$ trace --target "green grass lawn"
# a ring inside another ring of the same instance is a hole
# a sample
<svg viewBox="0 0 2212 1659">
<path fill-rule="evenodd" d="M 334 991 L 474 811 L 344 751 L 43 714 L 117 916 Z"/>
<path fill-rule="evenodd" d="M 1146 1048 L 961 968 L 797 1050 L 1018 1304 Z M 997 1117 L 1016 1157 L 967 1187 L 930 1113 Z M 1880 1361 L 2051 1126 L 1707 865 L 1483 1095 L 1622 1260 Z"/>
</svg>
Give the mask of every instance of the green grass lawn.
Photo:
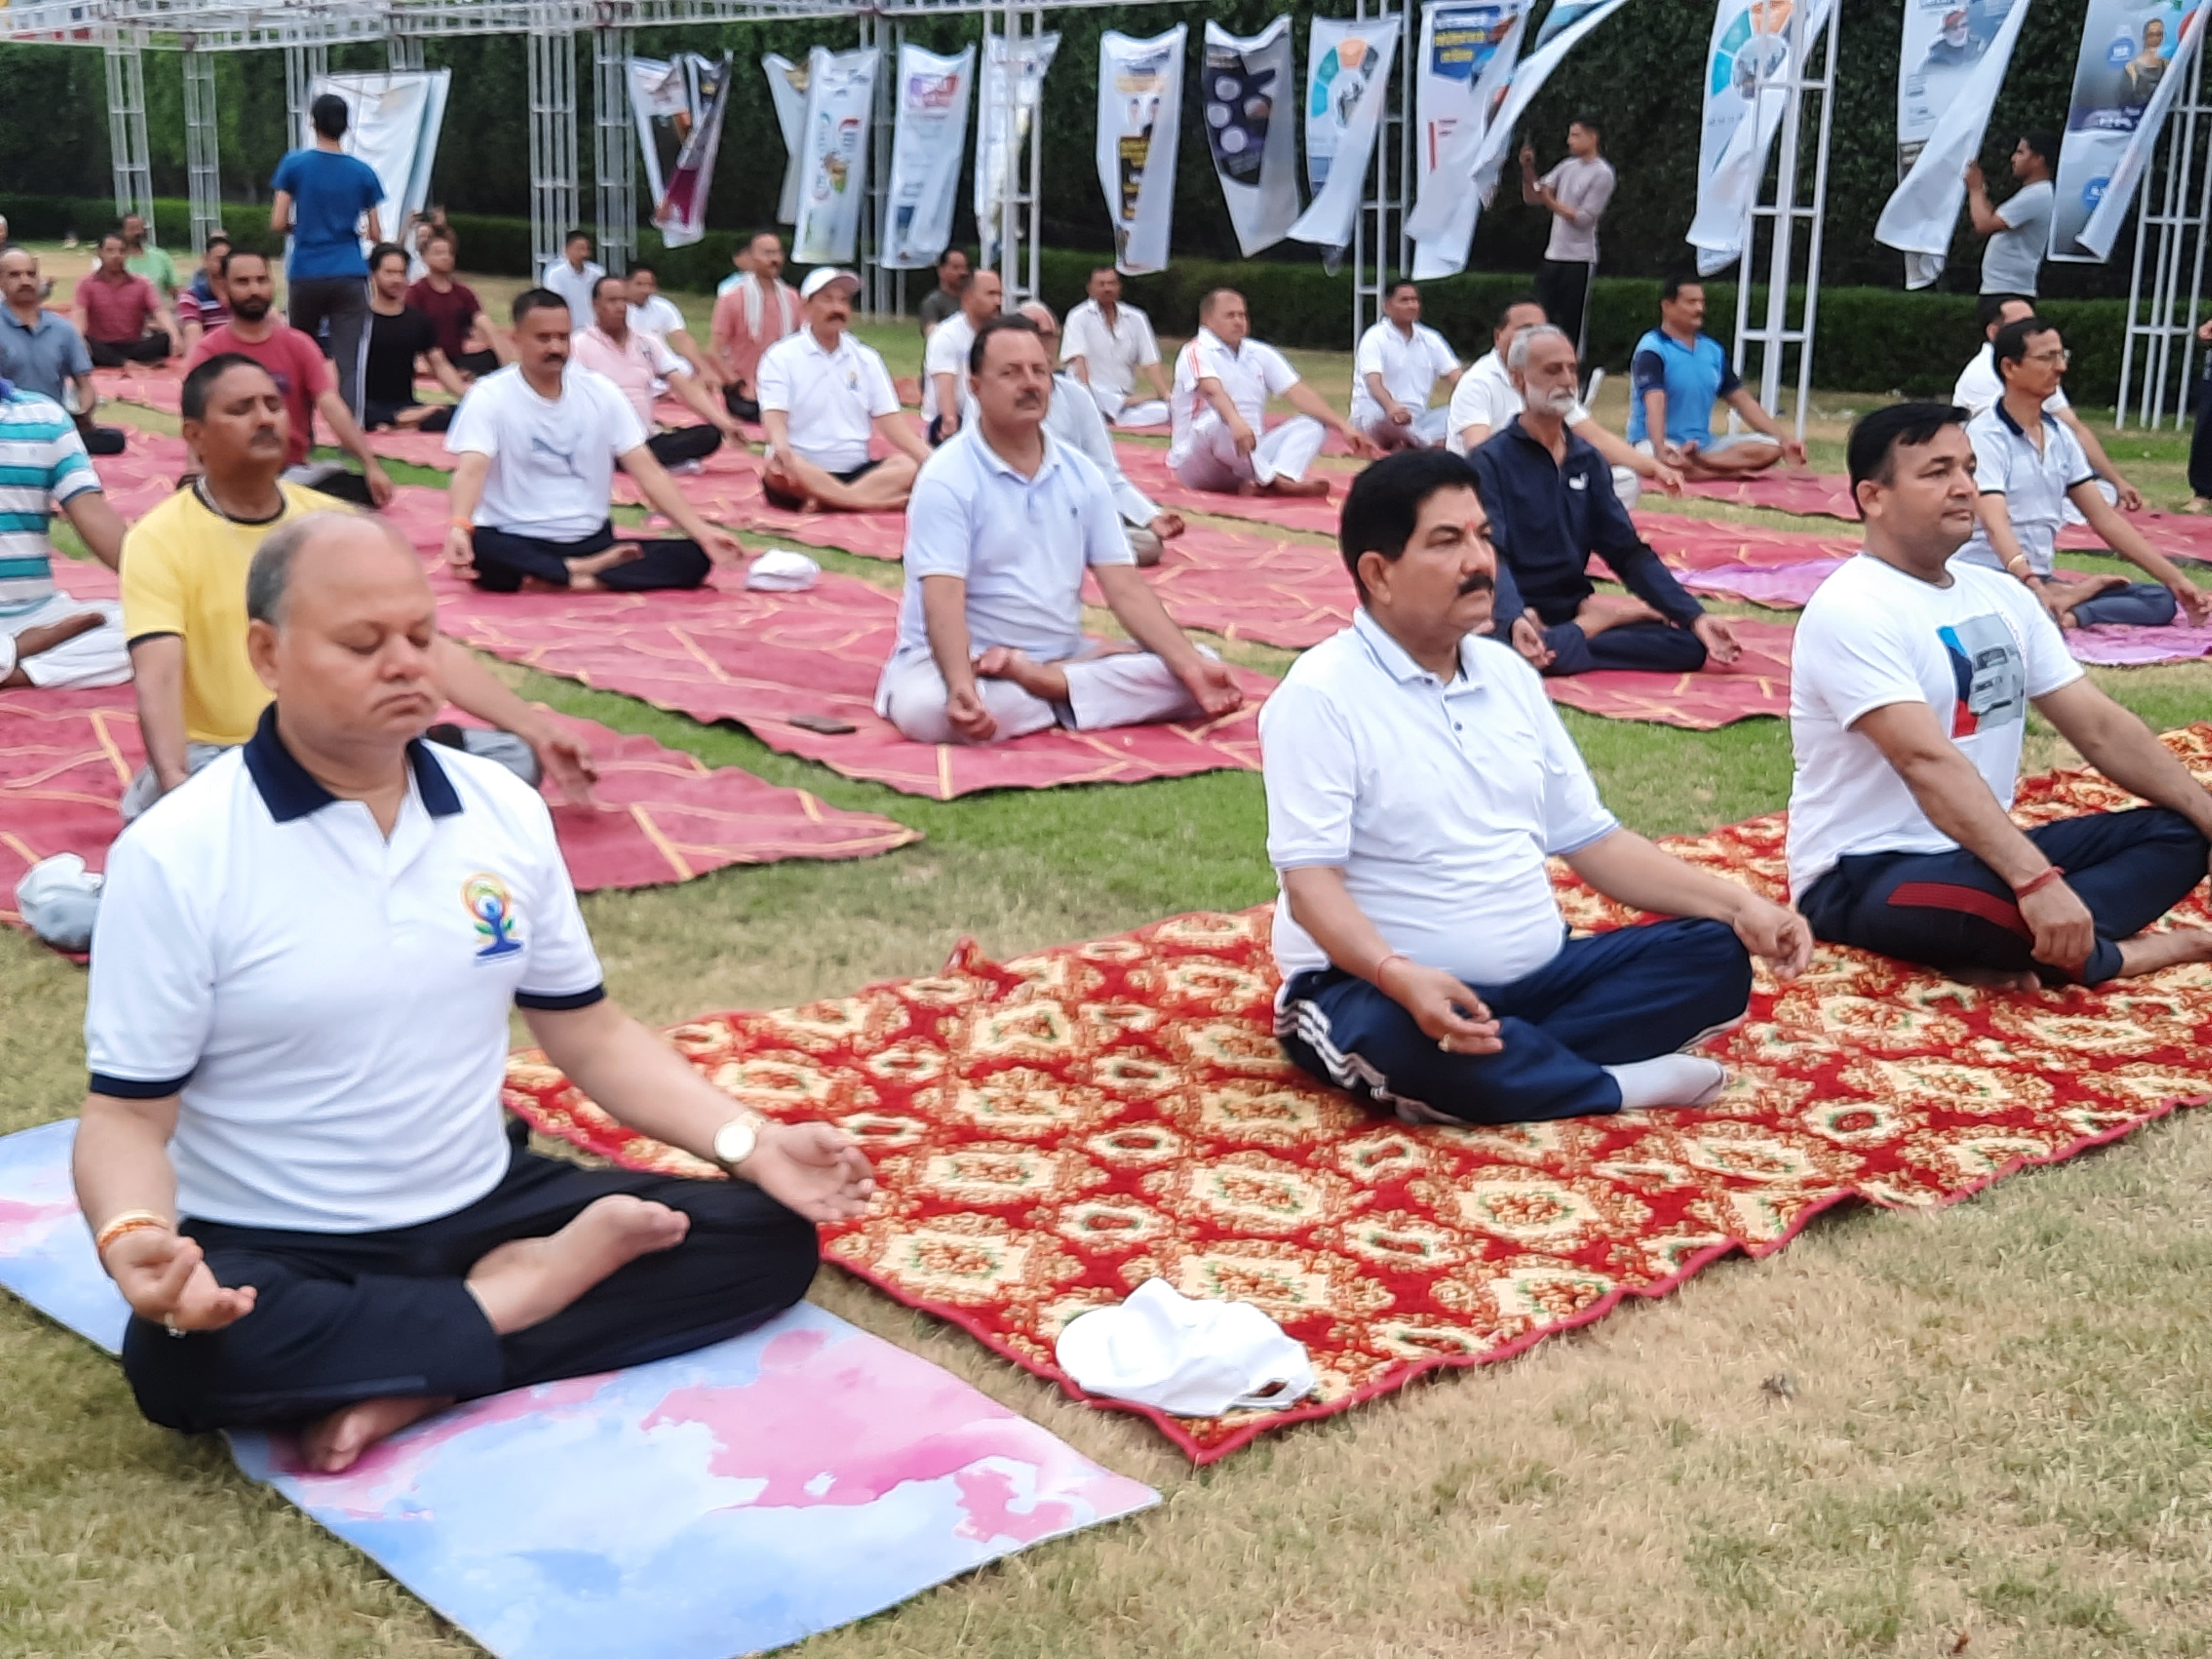
<svg viewBox="0 0 2212 1659">
<path fill-rule="evenodd" d="M 1168 1502 L 1133 1521 L 1047 1546 L 799 1649 L 820 1658 L 1277 1655 L 1376 1659 L 1501 1655 L 1802 1659 L 1826 1655 L 2189 1656 L 2212 1653 L 2212 1130 L 2191 1115 L 1925 1218 L 1859 1212 L 1830 1218 L 1766 1263 L 1724 1262 L 1664 1303 L 1634 1307 L 1505 1365 L 1443 1376 L 1195 1473 L 1133 1419 L 1079 1409 L 956 1333 L 824 1269 L 814 1294 L 823 1305 L 941 1364 L 1109 1465 L 1161 1486 Z M 963 933 L 1000 955 L 1271 896 L 1261 781 L 1250 774 L 926 802 L 773 753 L 748 735 L 502 666 L 529 696 L 926 831 L 922 843 L 867 862 L 726 869 L 684 885 L 584 900 L 615 994 L 648 1020 L 787 1003 L 935 968 Z M 11 1407 L 0 1451 L 0 1655 L 166 1658 L 458 1655 L 476 1650 L 358 1555 L 234 1473 L 220 1446 L 146 1426 L 111 1361 L 2 1297 L 0 1351 Z M 1787 731 L 1765 720 L 1704 735 L 1568 714 L 1566 720 L 1622 818 L 1651 834 L 1696 831 L 1783 805 L 1790 778 Z M 0 934 L 0 1019 L 8 1060 L 0 1131 L 68 1115 L 82 1101 L 83 974 L 12 932 Z M 2159 726 L 2206 714 L 2212 665 L 2099 672 L 2099 680 Z M 2153 481 L 2179 468 L 2172 440 L 2148 439 L 2140 462 Z M 896 586 L 896 567 L 824 553 L 831 567 Z M 2039 726 L 2033 763 L 2067 758 Z M 1279 672 L 1288 653 L 1248 649 L 1243 659 Z"/>
</svg>

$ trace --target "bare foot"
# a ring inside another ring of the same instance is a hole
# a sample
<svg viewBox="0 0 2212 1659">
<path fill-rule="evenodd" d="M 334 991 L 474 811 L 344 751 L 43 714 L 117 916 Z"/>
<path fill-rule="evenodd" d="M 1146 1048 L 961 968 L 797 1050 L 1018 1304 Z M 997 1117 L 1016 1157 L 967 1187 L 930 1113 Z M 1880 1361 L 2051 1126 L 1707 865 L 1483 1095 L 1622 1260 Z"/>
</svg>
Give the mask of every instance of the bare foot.
<svg viewBox="0 0 2212 1659">
<path fill-rule="evenodd" d="M 2200 514 L 2212 510 L 2212 501 L 2202 496 L 2192 496 L 2189 502 L 2179 510 L 2185 513 Z"/>
<path fill-rule="evenodd" d="M 610 1194 L 585 1207 L 568 1224 L 550 1237 L 512 1241 L 490 1251 L 473 1266 L 465 1281 L 498 1334 L 507 1334 L 532 1326 L 562 1310 L 584 1293 L 639 1256 L 673 1248 L 687 1235 L 690 1219 L 684 1212 L 627 1194 Z"/>
<path fill-rule="evenodd" d="M 2121 965 L 2117 977 L 2126 978 L 2151 974 L 2169 966 L 2212 961 L 2212 929 L 2186 927 L 2164 933 L 2141 934 L 2120 943 Z"/>
<path fill-rule="evenodd" d="M 578 576 L 594 577 L 608 568 L 642 558 L 642 550 L 636 542 L 619 542 L 600 553 L 573 559 L 568 565 L 572 586 Z"/>
<path fill-rule="evenodd" d="M 1961 983 L 1984 988 L 2019 992 L 2034 991 L 2039 988 L 2041 981 L 2034 973 L 2028 971 L 2010 971 L 1967 968 L 1953 970 L 1948 976 Z"/>
<path fill-rule="evenodd" d="M 1330 494 L 1330 485 L 1325 478 L 1309 478 L 1297 479 L 1278 477 L 1262 487 L 1267 493 L 1286 497 L 1325 498 Z"/>
<path fill-rule="evenodd" d="M 404 1396 L 374 1399 L 349 1405 L 308 1425 L 299 1435 L 300 1460 L 309 1470 L 333 1474 L 351 1467 L 369 1447 L 404 1428 L 453 1403 L 450 1397 Z"/>
<path fill-rule="evenodd" d="M 1233 493 L 1241 497 L 1247 497 L 1254 495 L 1261 492 L 1262 487 L 1254 480 L 1246 479 L 1239 481 Z"/>
<path fill-rule="evenodd" d="M 1007 680 L 1035 696 L 1048 702 L 1064 701 L 1067 694 L 1066 677 L 1057 667 L 1036 662 L 1017 649 L 993 646 L 975 659 L 975 672 L 979 677 Z"/>
<path fill-rule="evenodd" d="M 1593 593 L 1580 605 L 1574 622 L 1588 638 L 1613 627 L 1663 620 L 1660 612 L 1643 600 L 1626 594 Z"/>
</svg>

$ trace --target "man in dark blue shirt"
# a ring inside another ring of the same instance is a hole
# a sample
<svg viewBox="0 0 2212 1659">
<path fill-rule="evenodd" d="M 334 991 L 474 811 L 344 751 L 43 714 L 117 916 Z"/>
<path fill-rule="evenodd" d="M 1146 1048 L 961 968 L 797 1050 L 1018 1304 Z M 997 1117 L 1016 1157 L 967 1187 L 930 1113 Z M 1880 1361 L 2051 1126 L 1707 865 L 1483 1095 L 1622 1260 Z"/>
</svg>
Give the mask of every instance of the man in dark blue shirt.
<svg viewBox="0 0 2212 1659">
<path fill-rule="evenodd" d="M 287 275 L 289 325 L 319 343 L 336 368 L 340 395 L 356 421 L 363 416 L 359 374 L 368 319 L 368 268 L 362 232 L 370 245 L 382 242 L 379 210 L 384 188 L 373 167 L 342 149 L 349 114 L 344 100 L 327 92 L 315 99 L 310 111 L 316 139 L 313 147 L 287 153 L 273 177 L 272 234 L 293 238 Z M 320 339 L 327 322 L 328 339 Z"/>
<path fill-rule="evenodd" d="M 1547 325 L 1523 331 L 1510 347 L 1507 367 L 1525 402 L 1524 410 L 1469 455 L 1499 560 L 1494 631 L 1547 675 L 1570 675 L 1608 669 L 1689 673 L 1712 659 L 1726 665 L 1741 651 L 1726 622 L 1705 613 L 1638 533 L 1611 487 L 1610 466 L 1594 447 L 1569 430 L 1565 422 L 1576 402 L 1577 365 L 1574 343 L 1560 329 Z M 1590 554 L 1596 554 L 1630 590 L 1629 597 L 1597 593 L 1586 572 Z"/>
</svg>

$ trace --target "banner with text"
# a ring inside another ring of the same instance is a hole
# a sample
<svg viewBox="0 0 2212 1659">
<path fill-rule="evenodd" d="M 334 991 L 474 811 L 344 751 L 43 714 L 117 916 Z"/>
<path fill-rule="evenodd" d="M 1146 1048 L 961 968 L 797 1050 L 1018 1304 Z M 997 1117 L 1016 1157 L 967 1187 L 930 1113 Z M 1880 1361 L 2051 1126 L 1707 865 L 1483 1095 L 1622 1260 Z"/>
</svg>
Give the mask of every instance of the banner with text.
<svg viewBox="0 0 2212 1659">
<path fill-rule="evenodd" d="M 2057 175 L 2050 257 L 2064 262 L 2101 262 L 2109 256 L 2165 118 L 2181 82 L 2188 78 L 2189 55 L 2197 48 L 2202 10 L 2175 0 L 2089 0 Z"/>
<path fill-rule="evenodd" d="M 1704 96 L 1696 210 L 1686 240 L 1697 249 L 1696 264 L 1700 275 L 1710 276 L 1737 262 L 1747 224 L 1789 97 L 1784 84 L 1796 74 L 1791 49 L 1809 56 L 1829 21 L 1831 0 L 1719 0 L 1709 47 Z M 1802 4 L 1806 8 L 1796 42 L 1792 40 L 1791 20 Z"/>
<path fill-rule="evenodd" d="M 1389 80 L 1398 41 L 1401 19 L 1395 15 L 1352 21 L 1316 17 L 1310 20 L 1305 120 L 1305 155 L 1310 200 L 1288 234 L 1293 238 L 1335 251 L 1349 246 L 1379 123 L 1389 102 Z"/>
<path fill-rule="evenodd" d="M 1498 107 L 1514 72 L 1530 0 L 1492 0 L 1485 4 L 1437 3 L 1425 7 L 1416 67 L 1416 204 L 1407 228 L 1417 241 L 1412 276 L 1420 281 L 1450 275 L 1464 270 L 1480 205 L 1474 183 L 1474 167 L 1491 113 Z M 1425 234 L 1414 232 L 1415 221 L 1435 227 Z"/>
<path fill-rule="evenodd" d="M 867 133 L 880 53 L 872 46 L 836 53 L 818 46 L 810 51 L 801 196 L 794 229 L 792 259 L 799 264 L 845 264 L 854 259 L 860 217 L 866 195 Z"/>
<path fill-rule="evenodd" d="M 1279 16 L 1255 36 L 1237 37 L 1210 21 L 1206 24 L 1202 112 L 1214 167 L 1243 254 L 1248 258 L 1285 238 L 1299 216 L 1300 205 L 1296 179 L 1297 138 L 1293 104 L 1295 88 L 1290 17 Z"/>
<path fill-rule="evenodd" d="M 1136 275 L 1164 270 L 1168 263 L 1178 149 L 1183 64 L 1188 27 L 1180 24 L 1164 33 L 1142 40 L 1109 31 L 1101 35 L 1097 161 L 1113 226 L 1116 267 L 1125 274 Z"/>
<path fill-rule="evenodd" d="M 450 70 L 333 74 L 314 78 L 309 96 L 334 93 L 349 104 L 349 118 L 342 148 L 371 167 L 384 190 L 378 210 L 380 224 L 389 239 L 398 241 L 410 221 L 420 213 L 428 197 L 430 176 L 441 131 L 451 76 Z"/>
<path fill-rule="evenodd" d="M 944 57 L 908 44 L 900 48 L 892 160 L 887 193 L 890 216 L 880 263 L 890 269 L 921 269 L 932 266 L 950 242 L 974 80 L 975 46 L 968 46 L 956 56 Z"/>
<path fill-rule="evenodd" d="M 1057 32 L 1021 38 L 1010 66 L 1006 40 L 1001 35 L 988 35 L 981 82 L 978 139 L 974 178 L 974 206 L 977 220 L 981 266 L 995 267 L 1000 257 L 1000 218 L 1012 169 L 1018 165 L 1042 94 L 1042 85 L 1060 40 Z"/>
<path fill-rule="evenodd" d="M 781 185 L 776 216 L 779 223 L 795 224 L 799 212 L 802 184 L 804 131 L 809 67 L 770 52 L 760 60 L 769 82 L 780 131 L 787 149 L 787 164 Z"/>
<path fill-rule="evenodd" d="M 1941 276 L 1965 195 L 1963 169 L 1979 153 L 1992 107 L 2027 11 L 2030 0 L 1977 0 L 1963 6 L 1954 0 L 1906 0 L 1898 81 L 1898 186 L 1877 218 L 1875 240 L 1904 253 L 1907 289 L 1925 289 Z"/>
</svg>

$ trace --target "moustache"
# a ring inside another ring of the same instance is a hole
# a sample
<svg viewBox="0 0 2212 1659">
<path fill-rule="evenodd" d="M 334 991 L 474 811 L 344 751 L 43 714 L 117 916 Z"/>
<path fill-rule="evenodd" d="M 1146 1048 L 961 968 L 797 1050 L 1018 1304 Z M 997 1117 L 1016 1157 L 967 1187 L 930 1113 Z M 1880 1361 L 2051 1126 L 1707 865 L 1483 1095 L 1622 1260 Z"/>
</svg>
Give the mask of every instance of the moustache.
<svg viewBox="0 0 2212 1659">
<path fill-rule="evenodd" d="M 1477 592 L 1493 592 L 1495 588 L 1494 578 L 1488 573 L 1477 571 L 1464 578 L 1458 586 L 1457 593 L 1458 597 L 1466 597 Z"/>
</svg>

